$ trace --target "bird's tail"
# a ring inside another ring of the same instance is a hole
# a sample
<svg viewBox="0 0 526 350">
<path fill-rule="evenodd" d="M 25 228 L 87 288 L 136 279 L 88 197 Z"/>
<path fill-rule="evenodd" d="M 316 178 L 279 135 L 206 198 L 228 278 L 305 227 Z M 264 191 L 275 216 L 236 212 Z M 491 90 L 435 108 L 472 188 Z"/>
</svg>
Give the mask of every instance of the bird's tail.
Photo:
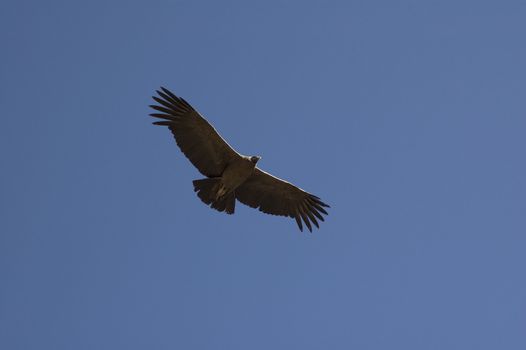
<svg viewBox="0 0 526 350">
<path fill-rule="evenodd" d="M 225 211 L 228 214 L 233 214 L 235 210 L 235 193 L 233 192 L 222 194 L 221 178 L 204 178 L 206 179 L 193 180 L 194 190 L 202 201 L 213 208 L 221 212 Z"/>
</svg>

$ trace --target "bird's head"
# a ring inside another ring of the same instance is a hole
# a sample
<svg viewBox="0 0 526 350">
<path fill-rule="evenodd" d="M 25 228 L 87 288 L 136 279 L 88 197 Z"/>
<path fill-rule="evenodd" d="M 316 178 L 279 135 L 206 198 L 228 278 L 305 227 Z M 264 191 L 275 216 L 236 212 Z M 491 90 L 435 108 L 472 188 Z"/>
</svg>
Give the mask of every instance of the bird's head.
<svg viewBox="0 0 526 350">
<path fill-rule="evenodd" d="M 262 158 L 259 156 L 252 156 L 249 158 L 252 163 L 257 164 L 257 162 Z"/>
</svg>

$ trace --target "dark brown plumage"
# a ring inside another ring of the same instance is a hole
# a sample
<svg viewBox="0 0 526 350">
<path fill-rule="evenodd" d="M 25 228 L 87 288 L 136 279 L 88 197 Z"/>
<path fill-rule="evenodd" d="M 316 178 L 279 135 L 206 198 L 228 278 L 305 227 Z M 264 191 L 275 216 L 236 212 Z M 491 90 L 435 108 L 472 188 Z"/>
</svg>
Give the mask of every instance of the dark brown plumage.
<svg viewBox="0 0 526 350">
<path fill-rule="evenodd" d="M 290 217 L 295 219 L 300 230 L 303 231 L 303 223 L 312 232 L 312 224 L 319 228 L 318 220 L 325 221 L 323 216 L 328 214 L 324 208 L 330 207 L 317 197 L 297 187 L 290 183 L 265 172 L 256 166 L 260 158 L 256 156 L 244 156 L 235 151 L 219 134 L 209 122 L 205 119 L 185 100 L 175 95 L 165 88 L 157 91 L 159 97 L 153 95 L 153 99 L 160 105 L 151 105 L 150 107 L 161 113 L 151 113 L 152 117 L 163 119 L 152 124 L 167 126 L 174 136 L 177 144 L 185 155 L 199 171 L 208 178 L 193 181 L 194 190 L 202 201 L 216 210 L 230 214 L 234 214 L 236 198 L 242 203 L 268 214 Z"/>
</svg>

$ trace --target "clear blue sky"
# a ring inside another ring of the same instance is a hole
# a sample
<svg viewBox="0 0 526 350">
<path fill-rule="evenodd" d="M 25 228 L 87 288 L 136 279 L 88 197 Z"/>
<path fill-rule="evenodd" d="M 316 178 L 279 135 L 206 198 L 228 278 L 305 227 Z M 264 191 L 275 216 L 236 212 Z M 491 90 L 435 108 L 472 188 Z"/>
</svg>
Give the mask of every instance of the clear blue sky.
<svg viewBox="0 0 526 350">
<path fill-rule="evenodd" d="M 3 122 L 0 131 L 0 349 L 416 349 L 526 349 L 526 4 L 522 1 L 384 1 L 223 2 L 219 1 L 104 2 L 100 1 L 3 1 L 0 7 L 0 102 Z M 201 177 L 180 152 L 167 129 L 150 125 L 150 96 L 162 84 L 191 102 L 241 153 L 262 155 L 261 167 L 316 194 L 332 206 L 326 222 L 312 234 L 299 232 L 293 220 L 269 216 L 238 204 L 234 217 L 210 210 L 193 193 L 191 181 Z"/>
</svg>

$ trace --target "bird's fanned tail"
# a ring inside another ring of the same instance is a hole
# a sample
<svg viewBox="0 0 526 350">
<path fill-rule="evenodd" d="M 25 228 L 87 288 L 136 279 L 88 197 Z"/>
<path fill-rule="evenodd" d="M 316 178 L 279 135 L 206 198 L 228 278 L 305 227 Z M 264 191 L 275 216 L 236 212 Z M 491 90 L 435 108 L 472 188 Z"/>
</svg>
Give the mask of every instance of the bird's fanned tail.
<svg viewBox="0 0 526 350">
<path fill-rule="evenodd" d="M 235 192 L 228 193 L 222 196 L 218 196 L 218 193 L 221 187 L 221 178 L 206 178 L 193 181 L 194 189 L 198 196 L 204 203 L 221 212 L 225 212 L 228 214 L 233 214 L 235 210 Z"/>
</svg>

